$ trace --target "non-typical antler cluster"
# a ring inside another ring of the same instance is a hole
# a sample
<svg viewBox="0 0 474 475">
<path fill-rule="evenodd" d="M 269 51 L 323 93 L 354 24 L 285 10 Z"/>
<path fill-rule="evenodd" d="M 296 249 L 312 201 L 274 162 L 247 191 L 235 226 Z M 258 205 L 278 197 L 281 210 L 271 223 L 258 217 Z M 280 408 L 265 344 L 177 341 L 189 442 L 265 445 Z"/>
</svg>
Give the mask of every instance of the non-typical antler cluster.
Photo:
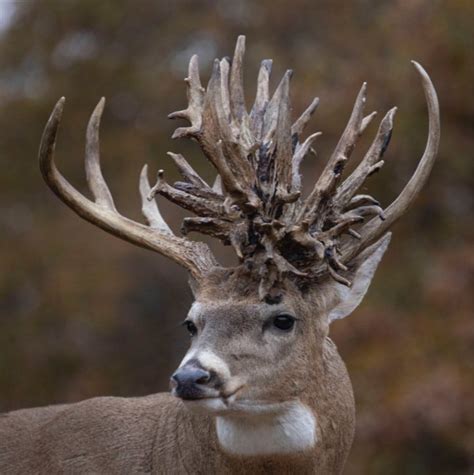
<svg viewBox="0 0 474 475">
<path fill-rule="evenodd" d="M 289 87 L 292 71 L 287 71 L 271 98 L 269 90 L 271 60 L 264 60 L 259 71 L 256 99 L 250 112 L 246 110 L 243 86 L 243 61 L 246 38 L 239 36 L 233 59 L 215 60 L 212 74 L 206 89 L 200 83 L 197 56 L 191 58 L 187 83 L 188 107 L 168 117 L 186 119 L 191 125 L 176 129 L 172 138 L 186 137 L 196 140 L 207 158 L 218 172 L 213 186 L 208 185 L 180 154 L 169 153 L 184 179 L 171 185 L 165 181 L 163 171 L 159 170 L 157 184 L 151 188 L 148 182 L 146 165 L 139 180 L 144 212 L 149 227 L 130 221 L 117 212 L 99 166 L 98 131 L 104 100 L 98 105 L 91 118 L 87 131 L 86 164 L 87 177 L 95 203 L 80 194 L 60 175 L 53 162 L 54 143 L 64 100 L 58 103 L 46 127 L 40 151 L 41 168 L 46 181 L 56 194 L 84 218 L 120 237 L 173 258 L 198 278 L 218 266 L 207 245 L 175 236 L 160 215 L 154 198 L 158 193 L 196 215 L 185 218 L 182 228 L 184 234 L 195 231 L 215 237 L 233 246 L 242 264 L 260 276 L 260 295 L 265 297 L 284 276 L 293 276 L 297 279 L 315 281 L 328 275 L 341 284 L 351 285 L 345 274 L 352 258 L 380 238 L 405 210 L 423 186 L 435 160 L 439 139 L 439 109 L 435 91 L 429 77 L 419 64 L 413 63 L 421 77 L 429 109 L 429 137 L 425 152 L 416 171 L 398 198 L 384 211 L 372 196 L 358 193 L 365 180 L 384 165 L 383 156 L 390 140 L 396 107 L 387 112 L 367 153 L 353 172 L 343 181 L 343 171 L 359 137 L 375 116 L 375 112 L 364 117 L 367 85 L 363 84 L 346 127 L 334 151 L 309 195 L 302 197 L 300 165 L 319 133 L 312 134 L 302 141 L 302 133 L 319 102 L 316 97 L 299 118 L 292 124 Z"/>
</svg>

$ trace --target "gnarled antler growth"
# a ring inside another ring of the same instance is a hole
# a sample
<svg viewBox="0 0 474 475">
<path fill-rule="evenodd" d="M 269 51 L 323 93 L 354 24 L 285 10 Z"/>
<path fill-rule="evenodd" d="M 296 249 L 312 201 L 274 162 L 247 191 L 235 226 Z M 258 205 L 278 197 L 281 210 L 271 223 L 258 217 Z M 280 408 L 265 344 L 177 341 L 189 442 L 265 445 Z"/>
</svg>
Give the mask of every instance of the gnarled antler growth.
<svg viewBox="0 0 474 475">
<path fill-rule="evenodd" d="M 352 153 L 359 137 L 367 128 L 377 113 L 364 114 L 367 84 L 362 85 L 346 128 L 311 193 L 305 198 L 301 197 L 300 165 L 319 133 L 313 134 L 301 141 L 302 132 L 319 103 L 317 97 L 296 122 L 291 124 L 291 107 L 288 87 L 293 72 L 287 71 L 272 97 L 269 92 L 271 60 L 264 60 L 259 70 L 256 99 L 249 114 L 245 107 L 242 67 L 246 39 L 242 35 L 237 42 L 233 60 L 215 60 L 211 77 L 205 92 L 200 85 L 197 58 L 191 58 L 188 81 L 189 108 L 169 116 L 189 119 L 191 127 L 177 129 L 173 137 L 190 137 L 199 142 L 205 155 L 215 167 L 222 184 L 222 195 L 213 199 L 224 204 L 218 213 L 196 212 L 198 217 L 185 220 L 183 229 L 211 235 L 233 245 L 242 262 L 253 268 L 262 268 L 262 295 L 285 273 L 304 279 L 317 279 L 327 274 L 345 285 L 351 284 L 344 274 L 352 258 L 380 237 L 403 212 L 415 197 L 428 175 L 435 157 L 439 138 L 439 115 L 435 91 L 427 74 L 415 63 L 422 80 L 429 107 L 430 127 L 428 145 L 417 171 L 398 199 L 384 211 L 372 196 L 357 193 L 367 178 L 380 169 L 384 162 L 382 158 L 390 141 L 396 108 L 390 109 L 382 120 L 373 142 L 364 158 L 351 175 L 342 181 L 344 168 Z M 203 188 L 199 186 L 188 191 L 196 197 L 201 196 Z M 158 187 L 157 192 L 169 197 L 169 192 Z M 176 183 L 175 188 L 182 189 L 182 185 Z"/>
<path fill-rule="evenodd" d="M 198 232 L 212 236 L 233 247 L 242 265 L 259 276 L 261 297 L 269 296 L 283 275 L 298 281 L 317 281 L 328 276 L 345 285 L 351 285 L 347 273 L 353 258 L 380 238 L 405 211 L 424 185 L 435 160 L 440 134 L 439 109 L 435 90 L 426 72 L 418 63 L 413 62 L 421 78 L 428 105 L 429 131 L 426 149 L 416 171 L 397 199 L 386 210 L 371 196 L 358 193 L 367 178 L 384 166 L 383 157 L 391 137 L 396 108 L 389 110 L 381 121 L 374 139 L 365 156 L 351 174 L 343 180 L 344 168 L 361 136 L 377 113 L 364 114 L 367 84 L 363 84 L 344 132 L 309 195 L 303 198 L 300 171 L 302 160 L 310 151 L 320 132 L 302 138 L 303 130 L 320 102 L 317 97 L 293 124 L 289 89 L 292 72 L 287 70 L 272 96 L 269 89 L 272 60 L 263 60 L 259 71 L 256 97 L 250 113 L 246 110 L 243 83 L 243 60 L 246 38 L 239 36 L 233 59 L 216 60 L 206 89 L 201 85 L 197 56 L 191 58 L 187 80 L 188 108 L 172 113 L 168 117 L 186 119 L 191 125 L 177 128 L 172 138 L 186 137 L 197 141 L 204 154 L 217 171 L 216 182 L 211 188 L 181 155 L 168 153 L 184 179 L 173 184 L 166 183 L 162 169 L 158 173 L 157 183 L 150 187 L 145 166 L 139 182 L 143 210 L 149 226 L 133 222 L 119 214 L 101 172 L 99 161 L 98 128 L 103 106 L 102 100 L 92 115 L 87 132 L 86 174 L 95 201 L 91 201 L 80 194 L 63 178 L 54 165 L 53 156 L 56 134 L 63 106 L 63 98 L 58 102 L 46 127 L 40 149 L 41 170 L 48 184 L 63 201 L 85 219 L 126 240 L 164 254 L 189 269 L 198 278 L 217 265 L 207 246 L 174 235 L 162 218 L 154 199 L 158 193 L 196 215 L 184 219 L 182 233 Z"/>
</svg>

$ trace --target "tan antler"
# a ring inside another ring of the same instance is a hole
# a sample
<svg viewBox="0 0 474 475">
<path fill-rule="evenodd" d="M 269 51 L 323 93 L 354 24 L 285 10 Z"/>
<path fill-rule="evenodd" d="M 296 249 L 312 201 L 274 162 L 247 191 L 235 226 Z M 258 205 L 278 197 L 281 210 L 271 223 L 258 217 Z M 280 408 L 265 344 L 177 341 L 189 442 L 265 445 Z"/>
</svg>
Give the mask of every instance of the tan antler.
<svg viewBox="0 0 474 475">
<path fill-rule="evenodd" d="M 150 226 L 146 226 L 133 221 L 119 214 L 101 171 L 99 157 L 99 126 L 105 100 L 101 100 L 91 116 L 87 129 L 85 164 L 87 181 L 94 198 L 93 202 L 77 191 L 59 172 L 54 162 L 54 154 L 57 132 L 62 114 L 65 99 L 61 98 L 56 105 L 45 128 L 42 138 L 39 153 L 40 169 L 47 184 L 59 198 L 81 217 L 120 238 L 144 248 L 152 250 L 171 258 L 189 270 L 193 277 L 200 278 L 217 264 L 207 245 L 175 236 L 162 218 L 155 201 L 147 200 L 150 193 L 146 165 L 142 170 L 139 187 L 142 200 L 142 211 Z"/>
<path fill-rule="evenodd" d="M 440 130 L 438 101 L 431 79 L 418 63 L 413 62 L 421 78 L 428 105 L 429 133 L 425 152 L 414 174 L 398 198 L 384 211 L 378 201 L 366 194 L 357 194 L 366 179 L 383 166 L 383 156 L 390 141 L 396 107 L 387 112 L 366 155 L 352 173 L 343 181 L 343 172 L 358 139 L 375 116 L 375 112 L 364 116 L 367 84 L 362 85 L 346 128 L 310 194 L 305 199 L 301 195 L 300 165 L 320 133 L 314 133 L 301 141 L 303 130 L 320 102 L 316 97 L 296 122 L 292 124 L 289 88 L 292 72 L 287 70 L 272 97 L 268 91 L 272 60 L 264 60 L 260 68 L 255 102 L 249 113 L 245 107 L 243 79 L 244 36 L 239 36 L 233 59 L 215 60 L 211 77 L 205 90 L 201 84 L 196 55 L 190 61 L 187 82 L 188 107 L 168 116 L 189 120 L 190 126 L 177 128 L 173 138 L 186 137 L 197 141 L 217 172 L 216 183 L 211 188 L 180 154 L 168 153 L 185 180 L 170 185 L 165 181 L 164 172 L 160 169 L 156 185 L 149 188 L 146 166 L 142 172 L 140 186 L 144 214 L 151 226 L 132 222 L 118 213 L 99 168 L 98 130 L 103 101 L 99 103 L 90 120 L 87 137 L 86 158 L 87 179 L 96 202 L 90 201 L 76 191 L 58 172 L 53 161 L 55 139 L 64 100 L 59 101 L 46 127 L 40 151 L 41 168 L 46 181 L 56 194 L 81 216 L 117 236 L 170 257 L 190 270 L 194 276 L 200 276 L 217 265 L 207 246 L 174 236 L 160 215 L 154 197 L 158 193 L 196 215 L 185 219 L 182 228 L 183 234 L 196 231 L 215 237 L 233 246 L 243 266 L 260 277 L 260 295 L 266 298 L 284 274 L 298 281 L 318 281 L 328 275 L 342 284 L 350 285 L 348 270 L 354 257 L 381 237 L 406 210 L 426 182 L 437 154 Z"/>
<path fill-rule="evenodd" d="M 355 255 L 378 239 L 402 216 L 417 196 L 425 184 L 433 167 L 438 151 L 440 136 L 440 118 L 438 98 L 430 77 L 421 65 L 415 61 L 412 62 L 421 78 L 428 107 L 429 125 L 428 138 L 424 153 L 413 175 L 396 200 L 383 211 L 384 220 L 374 218 L 362 227 L 360 231 L 361 239 L 354 245 L 345 247 L 343 251 L 343 260 L 348 261 Z M 363 176 L 371 173 L 371 168 L 365 174 L 365 168 L 354 171 L 354 181 Z M 386 123 L 381 123 L 381 129 L 388 122 L 392 119 L 388 117 Z M 378 169 L 376 163 L 371 166 L 373 170 Z M 384 148 L 383 143 L 380 147 L 382 156 Z M 373 160 L 367 159 L 369 166 Z M 379 129 L 378 138 L 382 130 Z M 377 154 L 372 151 L 373 156 Z M 382 165 L 383 161 L 377 163 Z"/>
<path fill-rule="evenodd" d="M 189 105 L 185 110 L 173 113 L 168 117 L 187 119 L 192 125 L 176 129 L 173 138 L 188 137 L 197 140 L 206 156 L 216 169 L 222 186 L 216 191 L 197 181 L 188 173 L 186 161 L 180 156 L 178 165 L 187 183 L 166 184 L 161 173 L 154 190 L 195 213 L 197 217 L 184 219 L 183 232 L 198 231 L 213 236 L 233 245 L 241 261 L 251 269 L 255 269 L 261 274 L 261 294 L 265 295 L 282 274 L 290 274 L 299 279 L 317 280 L 328 274 L 340 283 L 351 285 L 345 274 L 352 258 L 378 239 L 408 207 L 424 184 L 435 160 L 439 139 L 439 111 L 435 90 L 427 74 L 419 64 L 413 63 L 421 77 L 429 109 L 429 138 L 425 153 L 413 177 L 394 203 L 384 211 L 378 201 L 368 195 L 356 194 L 368 177 L 380 169 L 384 163 L 382 159 L 390 140 L 396 108 L 390 109 L 382 120 L 374 140 L 363 160 L 351 175 L 342 182 L 343 170 L 359 138 L 375 116 L 375 112 L 364 116 L 367 84 L 363 84 L 344 132 L 321 175 L 307 198 L 301 198 L 300 165 L 319 133 L 313 134 L 300 143 L 302 132 L 320 101 L 316 98 L 292 126 L 289 87 L 292 71 L 287 71 L 272 97 L 269 93 L 270 60 L 263 60 L 259 73 L 256 99 L 249 114 L 245 108 L 242 66 L 246 38 L 239 36 L 233 59 L 215 60 L 211 77 L 206 90 L 201 86 L 196 55 L 191 59 L 187 81 Z"/>
</svg>

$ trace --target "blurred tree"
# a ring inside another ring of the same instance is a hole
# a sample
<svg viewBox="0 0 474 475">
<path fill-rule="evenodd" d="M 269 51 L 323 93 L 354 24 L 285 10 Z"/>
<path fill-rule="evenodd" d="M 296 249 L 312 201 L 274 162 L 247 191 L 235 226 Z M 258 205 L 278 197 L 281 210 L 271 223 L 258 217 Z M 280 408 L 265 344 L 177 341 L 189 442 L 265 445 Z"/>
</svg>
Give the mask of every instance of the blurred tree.
<svg viewBox="0 0 474 475">
<path fill-rule="evenodd" d="M 439 92 L 443 120 L 441 152 L 433 175 L 413 210 L 395 230 L 393 243 L 366 302 L 349 320 L 334 324 L 333 333 L 353 379 L 358 409 L 358 428 L 355 445 L 346 471 L 350 474 L 461 474 L 473 469 L 474 437 L 473 393 L 474 333 L 472 288 L 474 283 L 473 204 L 473 37 L 474 3 L 463 0 L 357 1 L 194 1 L 31 0 L 22 2 L 0 0 L 0 267 L 0 410 L 80 399 L 102 394 L 139 395 L 166 389 L 168 376 L 179 360 L 188 341 L 179 327 L 190 301 L 183 271 L 164 259 L 121 242 L 83 222 L 58 203 L 41 181 L 35 158 L 41 132 L 54 102 L 63 94 L 68 99 L 58 146 L 59 165 L 76 184 L 83 181 L 82 151 L 87 118 L 101 95 L 108 96 L 101 134 L 104 170 L 124 213 L 139 218 L 138 173 L 145 161 L 154 169 L 171 167 L 164 154 L 169 149 L 183 151 L 206 178 L 213 179 L 212 171 L 192 144 L 169 141 L 173 126 L 165 116 L 185 104 L 183 79 L 189 57 L 197 51 L 205 79 L 213 57 L 231 53 L 237 34 L 248 35 L 247 82 L 252 93 L 260 58 L 274 58 L 274 85 L 287 66 L 295 70 L 292 99 L 296 115 L 316 93 L 323 99 L 312 125 L 325 131 L 316 160 L 308 158 L 303 172 L 311 183 L 343 128 L 361 81 L 369 79 L 369 105 L 382 113 L 395 103 L 400 107 L 386 167 L 369 187 L 386 204 L 393 198 L 411 172 L 423 148 L 426 135 L 426 113 L 422 92 L 408 60 L 417 58 L 430 72 Z M 163 212 L 177 230 L 182 216 L 178 209 L 163 202 Z M 217 249 L 222 259 L 229 259 L 226 249 Z M 363 151 L 369 136 L 358 148 Z"/>
</svg>

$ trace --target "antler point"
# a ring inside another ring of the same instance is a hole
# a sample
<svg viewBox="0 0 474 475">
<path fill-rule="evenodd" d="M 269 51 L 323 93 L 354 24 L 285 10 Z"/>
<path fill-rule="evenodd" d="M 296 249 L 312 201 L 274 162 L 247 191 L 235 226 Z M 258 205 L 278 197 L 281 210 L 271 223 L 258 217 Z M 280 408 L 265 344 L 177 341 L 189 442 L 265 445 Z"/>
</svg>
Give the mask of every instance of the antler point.
<svg viewBox="0 0 474 475">
<path fill-rule="evenodd" d="M 58 121 L 60 120 L 62 115 L 66 99 L 63 95 L 57 102 L 55 106 L 51 115 L 51 117 L 53 117 Z"/>
</svg>

